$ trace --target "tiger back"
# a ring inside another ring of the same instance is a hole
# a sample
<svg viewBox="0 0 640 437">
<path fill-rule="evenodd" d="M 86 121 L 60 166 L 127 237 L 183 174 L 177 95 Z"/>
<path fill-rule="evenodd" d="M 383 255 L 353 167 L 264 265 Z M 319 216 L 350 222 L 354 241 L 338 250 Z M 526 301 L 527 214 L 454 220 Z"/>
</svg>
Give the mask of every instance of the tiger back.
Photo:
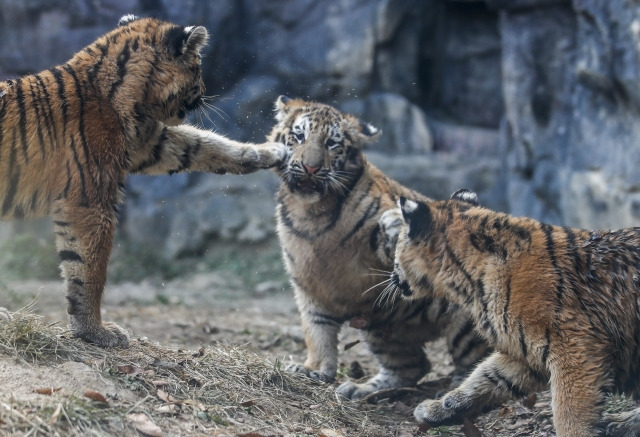
<svg viewBox="0 0 640 437">
<path fill-rule="evenodd" d="M 496 406 L 510 398 L 517 398 L 550 386 L 556 432 L 559 437 L 582 437 L 596 434 L 598 428 L 609 436 L 640 436 L 640 409 L 601 419 L 606 394 L 620 392 L 638 396 L 640 389 L 640 228 L 611 231 L 591 231 L 548 225 L 529 218 L 519 218 L 480 207 L 474 192 L 459 190 L 450 201 L 418 202 L 400 199 L 401 210 L 405 221 L 397 243 L 396 266 L 392 280 L 398 295 L 408 300 L 428 297 L 448 299 L 466 309 L 473 317 L 480 331 L 496 352 L 482 362 L 460 386 L 440 399 L 425 401 L 415 409 L 417 421 L 438 425 L 454 423 Z"/>
<path fill-rule="evenodd" d="M 348 398 L 359 398 L 381 389 L 413 384 L 429 371 L 430 364 L 423 350 L 425 341 L 444 336 L 456 364 L 465 368 L 486 353 L 486 345 L 476 334 L 468 317 L 446 301 L 425 299 L 417 304 L 386 306 L 383 280 L 393 268 L 393 255 L 401 218 L 396 211 L 395 202 L 401 195 L 425 201 L 429 199 L 389 178 L 367 160 L 362 151 L 363 145 L 374 140 L 379 133 L 376 128 L 330 106 L 282 96 L 275 102 L 277 123 L 269 135 L 269 140 L 287 145 L 289 155 L 276 171 L 281 178 L 276 216 L 278 234 L 302 323 L 307 349 L 305 365 L 293 364 L 288 369 L 324 381 L 333 381 L 337 370 L 338 333 L 345 322 L 361 328 L 365 341 L 380 365 L 379 373 L 363 384 L 346 381 L 337 391 Z"/>
<path fill-rule="evenodd" d="M 53 221 L 60 266 L 67 288 L 67 307 L 73 335 L 102 346 L 128 346 L 128 336 L 124 330 L 112 323 L 102 324 L 100 306 L 116 220 L 116 208 L 123 198 L 122 191 L 127 173 L 164 174 L 186 171 L 246 173 L 278 164 L 284 155 L 284 147 L 277 144 L 256 145 L 239 143 L 209 131 L 182 124 L 188 112 L 201 107 L 205 91 L 200 69 L 200 52 L 207 42 L 208 34 L 203 26 L 184 27 L 155 19 L 124 16 L 118 27 L 78 52 L 67 62 L 36 74 L 0 82 L 0 218 L 7 220 L 50 215 Z"/>
</svg>

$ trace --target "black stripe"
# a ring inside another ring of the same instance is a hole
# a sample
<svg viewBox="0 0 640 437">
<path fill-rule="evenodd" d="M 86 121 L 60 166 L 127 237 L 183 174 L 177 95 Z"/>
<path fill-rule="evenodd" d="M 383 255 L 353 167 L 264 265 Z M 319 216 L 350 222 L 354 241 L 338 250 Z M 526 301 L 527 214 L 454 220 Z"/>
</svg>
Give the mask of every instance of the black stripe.
<svg viewBox="0 0 640 437">
<path fill-rule="evenodd" d="M 83 263 L 84 262 L 82 258 L 79 254 L 74 251 L 68 250 L 62 250 L 58 252 L 59 259 L 63 262 L 67 261 L 72 262 L 79 262 Z"/>
<path fill-rule="evenodd" d="M 4 199 L 2 206 L 2 216 L 7 216 L 7 213 L 11 210 L 13 206 L 13 202 L 17 191 L 20 175 L 19 169 L 15 168 L 9 182 L 9 186 Z"/>
<path fill-rule="evenodd" d="M 523 357 L 526 361 L 528 351 L 527 350 L 526 340 L 525 338 L 524 329 L 522 324 L 520 320 L 518 324 L 519 336 L 519 340 Z"/>
<path fill-rule="evenodd" d="M 456 334 L 452 340 L 452 347 L 457 348 L 461 340 L 466 336 L 474 329 L 474 325 L 472 321 L 471 320 L 467 320 L 467 321 Z"/>
<path fill-rule="evenodd" d="M 519 387 L 496 370 L 494 373 L 495 378 L 501 382 L 502 382 L 505 387 L 512 393 L 514 397 L 518 398 L 526 395 L 526 393 L 522 391 Z M 493 382 L 494 380 L 488 378 Z"/>
<path fill-rule="evenodd" d="M 343 237 L 341 241 L 341 245 L 344 244 L 363 227 L 366 222 L 376 215 L 380 208 L 380 198 L 376 198 L 373 202 L 369 204 L 366 210 L 362 216 L 351 230 Z"/>
<path fill-rule="evenodd" d="M 379 244 L 378 237 L 380 230 L 380 225 L 377 223 L 372 230 L 369 239 L 369 247 L 372 252 L 376 252 Z"/>
<path fill-rule="evenodd" d="M 42 158 L 43 162 L 46 156 L 44 145 L 44 138 L 42 134 L 42 126 L 46 126 L 46 121 L 44 115 L 44 110 L 41 106 L 41 100 L 39 96 L 34 89 L 34 80 L 30 84 L 30 88 L 33 105 L 36 120 L 34 127 L 36 130 L 41 151 Z"/>
<path fill-rule="evenodd" d="M 165 141 L 167 141 L 168 137 L 167 132 L 167 127 L 164 127 L 160 135 L 158 142 L 154 147 L 149 157 L 135 168 L 130 170 L 130 172 L 135 173 L 139 172 L 158 163 L 161 159 Z"/>
<path fill-rule="evenodd" d="M 46 123 L 45 124 L 46 127 L 53 146 L 57 139 L 57 130 L 52 111 L 50 96 L 46 87 L 40 75 L 36 75 L 35 77 L 38 83 L 41 92 L 44 97 L 44 103 L 46 106 L 46 112 L 43 106 L 43 112 L 45 116 Z"/>
<path fill-rule="evenodd" d="M 556 321 L 562 310 L 564 305 L 564 281 L 562 272 L 558 266 L 555 254 L 555 245 L 553 239 L 553 227 L 547 224 L 541 224 L 542 229 L 545 234 L 547 251 L 551 263 L 556 275 L 557 284 L 556 287 Z"/>
<path fill-rule="evenodd" d="M 66 135 L 66 128 L 68 121 L 67 111 L 68 109 L 68 102 L 66 96 L 65 87 L 62 72 L 58 67 L 56 67 L 50 70 L 49 70 L 53 75 L 56 81 L 58 88 L 58 95 L 60 99 L 60 105 L 62 120 L 62 130 L 63 142 Z"/>
<path fill-rule="evenodd" d="M 127 71 L 126 65 L 129 59 L 130 55 L 130 42 L 131 41 L 127 40 L 122 50 L 117 57 L 118 77 L 113 83 L 109 92 L 108 97 L 110 101 L 118 88 L 123 82 L 124 76 L 126 75 Z"/>
<path fill-rule="evenodd" d="M 327 324 L 340 325 L 344 323 L 346 319 L 335 316 L 330 315 L 316 311 L 308 311 L 309 315 L 313 318 L 313 323 L 320 324 Z M 318 318 L 323 320 L 321 321 L 315 320 Z"/>
<path fill-rule="evenodd" d="M 22 86 L 23 79 L 16 81 L 16 101 L 18 106 L 19 114 L 19 118 L 18 123 L 20 134 L 20 138 L 22 145 L 22 149 L 25 162 L 28 162 L 28 146 L 26 136 L 26 124 L 27 120 L 26 109 L 25 104 L 26 106 L 25 98 Z"/>
<path fill-rule="evenodd" d="M 85 99 L 82 90 L 83 89 L 75 71 L 69 66 L 65 65 L 65 69 L 71 76 L 73 78 L 76 89 L 76 93 L 78 100 L 79 108 L 78 125 L 78 129 L 80 136 L 81 144 L 87 163 L 92 159 L 94 167 L 99 168 L 98 163 L 93 158 L 90 153 L 86 136 L 85 125 Z"/>
<path fill-rule="evenodd" d="M 511 277 L 510 275 L 507 279 L 506 283 L 505 298 L 505 304 L 503 310 L 503 318 L 504 332 L 506 333 L 509 331 L 508 326 L 508 311 L 510 303 L 511 293 Z"/>
<path fill-rule="evenodd" d="M 178 173 L 185 170 L 189 168 L 191 161 L 191 146 L 187 145 L 184 150 L 183 154 L 180 158 L 180 163 L 178 167 L 176 169 L 167 171 L 170 176 L 171 175 L 175 173 Z"/>
<path fill-rule="evenodd" d="M 461 361 L 479 347 L 485 350 L 486 345 L 484 340 L 475 333 L 466 344 L 464 348 L 460 352 L 453 356 L 454 360 Z"/>
<path fill-rule="evenodd" d="M 78 173 L 80 177 L 81 191 L 81 198 L 80 202 L 81 206 L 88 206 L 89 203 L 86 188 L 85 177 L 82 165 L 81 165 L 75 145 L 74 137 L 72 136 L 70 140 L 70 147 L 72 151 L 75 163 L 78 170 Z"/>
<path fill-rule="evenodd" d="M 546 343 L 543 347 L 542 358 L 542 365 L 546 367 L 550 348 L 550 340 L 551 342 L 550 336 L 550 332 L 548 328 L 547 328 L 545 332 L 545 339 Z"/>
</svg>

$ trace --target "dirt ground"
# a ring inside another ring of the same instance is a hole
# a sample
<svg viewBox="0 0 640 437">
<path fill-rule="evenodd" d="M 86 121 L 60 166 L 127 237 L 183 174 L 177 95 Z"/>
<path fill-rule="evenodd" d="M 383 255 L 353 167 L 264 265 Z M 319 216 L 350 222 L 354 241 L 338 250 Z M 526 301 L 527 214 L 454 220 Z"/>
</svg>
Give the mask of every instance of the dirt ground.
<svg viewBox="0 0 640 437">
<path fill-rule="evenodd" d="M 232 277 L 216 272 L 202 272 L 169 281 L 151 279 L 138 283 L 109 284 L 103 303 L 103 319 L 114 321 L 129 331 L 133 338 L 181 349 L 196 349 L 216 344 L 237 345 L 275 362 L 303 362 L 305 355 L 304 341 L 294 300 L 285 281 L 265 281 L 248 290 Z M 420 430 L 412 419 L 412 410 L 426 393 L 435 396 L 443 393 L 446 376 L 453 368 L 441 342 L 428 345 L 428 355 L 433 365 L 433 371 L 423 379 L 422 392 L 412 391 L 393 393 L 378 402 L 389 412 L 388 417 L 395 425 L 386 427 L 388 434 L 405 437 L 417 435 L 456 436 L 553 436 L 549 393 L 541 393 L 486 414 L 464 426 L 443 427 L 433 430 Z M 33 391 L 43 387 L 63 387 L 65 393 L 84 392 L 88 389 L 136 402 L 135 395 L 125 387 L 85 364 L 71 361 L 51 366 L 26 365 L 0 353 L 0 409 L 9 408 L 16 400 L 37 404 L 42 401 L 42 395 Z M 42 315 L 47 323 L 66 326 L 64 289 L 60 281 L 28 281 L 5 282 L 0 289 L 0 306 L 16 311 L 29 302 L 35 301 L 35 313 Z M 341 334 L 340 368 L 347 369 L 356 361 L 361 365 L 366 376 L 374 374 L 377 366 L 362 343 L 344 350 L 344 346 L 358 341 L 360 335 L 355 329 L 346 327 Z M 312 430 L 302 430 L 300 435 L 329 435 Z M 168 429 L 161 435 L 180 435 L 181 431 Z M 341 376 L 337 384 L 346 377 Z"/>
</svg>

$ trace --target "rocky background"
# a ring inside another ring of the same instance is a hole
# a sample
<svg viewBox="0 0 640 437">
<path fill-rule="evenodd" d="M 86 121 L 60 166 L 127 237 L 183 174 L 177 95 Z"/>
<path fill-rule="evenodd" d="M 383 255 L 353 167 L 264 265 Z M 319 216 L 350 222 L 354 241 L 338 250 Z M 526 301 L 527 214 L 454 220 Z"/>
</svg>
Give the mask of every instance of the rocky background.
<svg viewBox="0 0 640 437">
<path fill-rule="evenodd" d="M 194 116 L 192 122 L 238 139 L 261 142 L 273 124 L 272 104 L 279 94 L 309 98 L 334 105 L 382 128 L 382 138 L 367 151 L 372 161 L 396 179 L 431 196 L 443 199 L 462 186 L 477 190 L 483 204 L 496 209 L 535 217 L 551 223 L 585 227 L 620 227 L 640 224 L 640 10 L 638 0 L 229 0 L 0 0 L 0 80 L 45 69 L 66 60 L 76 51 L 115 26 L 122 14 L 131 13 L 162 18 L 184 25 L 205 25 L 212 36 L 203 58 L 208 93 L 216 96 L 215 111 Z M 152 248 L 170 259 L 201 254 L 221 241 L 258 242 L 274 238 L 274 195 L 279 180 L 269 171 L 246 176 L 176 175 L 169 177 L 129 177 L 119 237 Z M 4 224 L 0 234 L 11 235 L 26 225 Z"/>
</svg>

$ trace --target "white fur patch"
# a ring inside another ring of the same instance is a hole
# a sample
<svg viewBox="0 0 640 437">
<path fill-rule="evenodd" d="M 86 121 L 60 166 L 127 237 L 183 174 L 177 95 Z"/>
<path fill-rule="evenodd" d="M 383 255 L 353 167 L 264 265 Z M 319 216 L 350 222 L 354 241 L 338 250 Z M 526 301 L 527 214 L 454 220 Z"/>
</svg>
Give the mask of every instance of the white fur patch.
<svg viewBox="0 0 640 437">
<path fill-rule="evenodd" d="M 400 205 L 400 200 L 398 200 L 398 205 L 400 208 L 404 213 L 409 214 L 413 212 L 418 208 L 418 204 L 414 201 L 407 199 L 406 198 L 404 205 L 405 206 Z"/>
<path fill-rule="evenodd" d="M 123 26 L 138 19 L 138 17 L 132 14 L 128 14 L 121 17 L 118 23 L 118 26 Z"/>
</svg>

